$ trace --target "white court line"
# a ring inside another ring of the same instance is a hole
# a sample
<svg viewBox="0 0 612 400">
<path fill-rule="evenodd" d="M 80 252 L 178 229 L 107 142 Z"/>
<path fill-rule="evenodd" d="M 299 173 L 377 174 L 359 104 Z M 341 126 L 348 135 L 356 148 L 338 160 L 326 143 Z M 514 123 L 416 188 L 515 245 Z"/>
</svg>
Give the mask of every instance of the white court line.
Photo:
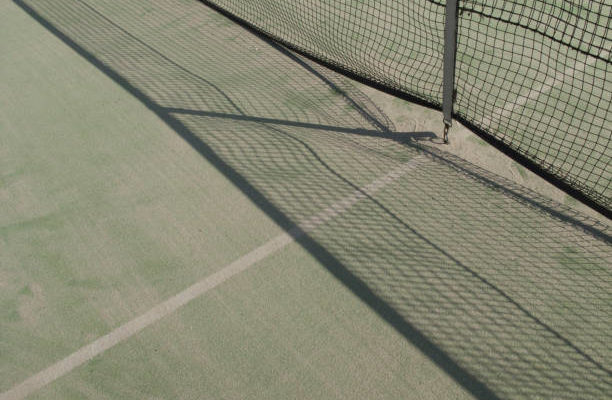
<svg viewBox="0 0 612 400">
<path fill-rule="evenodd" d="M 163 302 L 158 304 L 143 314 L 121 325 L 109 333 L 82 347 L 70 355 L 30 377 L 0 395 L 0 400 L 13 400 L 22 399 L 54 381 L 107 350 L 122 342 L 200 296 L 288 245 L 307 232 L 316 228 L 347 210 L 360 200 L 375 193 L 385 186 L 395 181 L 409 171 L 413 169 L 426 159 L 422 154 L 394 169 L 387 174 L 377 179 L 343 199 L 335 203 L 316 215 L 299 224 L 288 232 L 279 235 L 233 262 Z"/>
<path fill-rule="evenodd" d="M 556 74 L 548 78 L 540 85 L 532 89 L 525 94 L 520 96 L 513 102 L 506 103 L 503 107 L 499 107 L 492 111 L 491 117 L 485 117 L 482 122 L 486 125 L 490 125 L 496 117 L 498 121 L 509 116 L 516 108 L 526 105 L 530 101 L 534 100 L 542 94 L 549 92 L 554 87 L 562 83 L 567 76 L 574 76 L 575 73 L 584 71 L 586 67 L 591 65 L 596 62 L 597 58 L 589 56 L 587 56 L 587 60 L 583 63 L 581 63 L 574 67 L 567 67 L 564 71 L 560 71 Z M 609 57 L 609 52 L 605 51 L 601 54 L 603 59 Z"/>
</svg>

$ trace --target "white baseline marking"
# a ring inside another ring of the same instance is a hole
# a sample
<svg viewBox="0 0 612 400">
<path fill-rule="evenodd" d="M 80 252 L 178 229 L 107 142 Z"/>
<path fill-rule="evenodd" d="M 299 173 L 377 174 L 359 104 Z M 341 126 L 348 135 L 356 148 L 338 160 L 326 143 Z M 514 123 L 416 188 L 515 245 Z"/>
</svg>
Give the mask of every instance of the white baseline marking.
<svg viewBox="0 0 612 400">
<path fill-rule="evenodd" d="M 425 156 L 419 155 L 414 158 L 327 208 L 318 214 L 299 224 L 288 232 L 279 235 L 233 262 L 163 302 L 158 304 L 143 314 L 121 325 L 109 333 L 82 347 L 70 355 L 30 377 L 0 395 L 0 400 L 13 400 L 22 399 L 80 366 L 93 358 L 127 339 L 234 276 L 246 270 L 258 262 L 288 245 L 307 232 L 314 229 L 342 213 L 367 196 L 375 193 L 385 186 L 393 182 L 425 160 Z"/>
</svg>

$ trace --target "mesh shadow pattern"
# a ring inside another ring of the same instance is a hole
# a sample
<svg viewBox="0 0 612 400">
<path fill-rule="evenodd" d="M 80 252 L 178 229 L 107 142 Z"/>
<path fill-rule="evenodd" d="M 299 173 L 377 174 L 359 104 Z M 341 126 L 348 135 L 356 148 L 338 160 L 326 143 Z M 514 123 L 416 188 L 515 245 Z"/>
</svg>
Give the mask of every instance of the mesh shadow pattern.
<svg viewBox="0 0 612 400">
<path fill-rule="evenodd" d="M 611 138 L 612 62 L 611 3 L 605 0 L 585 1 L 459 0 L 457 59 L 455 77 L 456 100 L 454 117 L 536 172 L 609 215 L 612 198 Z M 327 0 L 290 1 L 274 0 L 204 0 L 269 36 L 339 70 L 374 86 L 438 109 L 442 101 L 442 70 L 445 2 L 426 0 L 399 1 Z"/>
<path fill-rule="evenodd" d="M 282 227 L 288 230 L 397 167 L 419 157 L 419 164 L 376 194 L 368 194 L 350 210 L 298 239 L 300 244 L 361 300 L 477 398 L 604 398 L 612 392 L 612 307 L 612 257 L 608 227 L 453 156 L 426 146 L 433 134 L 426 132 L 397 132 L 386 116 L 345 78 L 251 34 L 215 12 L 195 2 L 172 0 L 162 2 L 95 0 L 19 0 L 15 2 L 148 106 Z M 335 2 L 316 8 L 350 16 L 354 2 Z M 441 17 L 424 15 L 421 22 L 432 30 L 422 35 L 437 37 Z M 290 24 L 314 24 L 314 18 L 301 22 L 294 16 L 299 10 L 287 10 L 282 19 Z M 271 0 L 256 2 L 243 1 L 242 12 L 276 4 Z M 406 34 L 392 9 L 385 14 L 398 26 L 388 25 L 389 31 Z M 335 40 L 320 40 L 331 56 L 338 55 Z M 375 9 L 372 2 L 359 2 L 364 10 Z M 318 29 L 335 29 L 318 19 Z M 433 85 L 428 93 L 435 99 L 439 90 Z M 277 21 L 269 11 L 259 17 Z"/>
</svg>

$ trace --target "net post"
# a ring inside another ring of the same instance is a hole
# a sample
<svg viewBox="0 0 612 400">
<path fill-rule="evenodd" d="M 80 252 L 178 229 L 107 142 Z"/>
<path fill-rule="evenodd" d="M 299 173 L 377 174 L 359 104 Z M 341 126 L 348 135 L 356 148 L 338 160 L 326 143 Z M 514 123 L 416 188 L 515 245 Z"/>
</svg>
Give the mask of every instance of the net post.
<svg viewBox="0 0 612 400">
<path fill-rule="evenodd" d="M 455 98 L 455 87 L 454 89 L 456 56 L 457 38 L 458 12 L 458 0 L 447 0 L 446 6 L 445 21 L 443 71 L 443 100 L 442 105 L 444 128 L 444 143 L 448 143 L 448 132 L 452 124 L 453 105 Z"/>
</svg>

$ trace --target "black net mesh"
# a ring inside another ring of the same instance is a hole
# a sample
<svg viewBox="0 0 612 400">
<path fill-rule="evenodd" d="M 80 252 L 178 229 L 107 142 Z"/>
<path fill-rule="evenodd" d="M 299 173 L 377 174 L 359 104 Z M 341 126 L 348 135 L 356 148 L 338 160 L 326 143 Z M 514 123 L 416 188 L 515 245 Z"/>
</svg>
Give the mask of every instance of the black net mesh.
<svg viewBox="0 0 612 400">
<path fill-rule="evenodd" d="M 456 83 L 456 113 L 535 162 L 545 170 L 557 176 L 609 209 L 611 172 L 609 167 L 612 151 L 610 147 L 611 133 L 609 124 L 612 89 L 610 75 L 612 68 L 609 50 L 612 43 L 610 21 L 612 2 L 592 1 L 492 1 L 472 0 L 460 2 L 463 7 L 459 19 Z"/>
<path fill-rule="evenodd" d="M 608 0 L 550 0 L 542 1 L 512 0 L 459 0 L 458 46 L 455 79 L 456 94 L 455 117 L 476 131 L 493 139 L 496 144 L 523 158 L 546 177 L 576 192 L 588 202 L 609 211 L 612 198 L 610 160 L 612 156 L 611 133 L 609 126 L 612 89 L 611 28 L 612 3 Z M 422 0 L 409 1 L 379 0 L 215 0 L 204 2 L 222 9 L 277 40 L 353 76 L 394 93 L 399 93 L 435 108 L 440 108 L 442 103 L 442 70 L 444 42 L 445 2 Z"/>
<path fill-rule="evenodd" d="M 444 5 L 438 5 L 426 0 L 400 2 L 396 1 L 322 0 L 309 1 L 255 0 L 216 0 L 203 2 L 219 7 L 278 40 L 310 55 L 379 84 L 408 94 L 433 105 L 440 107 L 442 92 L 442 58 L 444 47 Z"/>
</svg>

